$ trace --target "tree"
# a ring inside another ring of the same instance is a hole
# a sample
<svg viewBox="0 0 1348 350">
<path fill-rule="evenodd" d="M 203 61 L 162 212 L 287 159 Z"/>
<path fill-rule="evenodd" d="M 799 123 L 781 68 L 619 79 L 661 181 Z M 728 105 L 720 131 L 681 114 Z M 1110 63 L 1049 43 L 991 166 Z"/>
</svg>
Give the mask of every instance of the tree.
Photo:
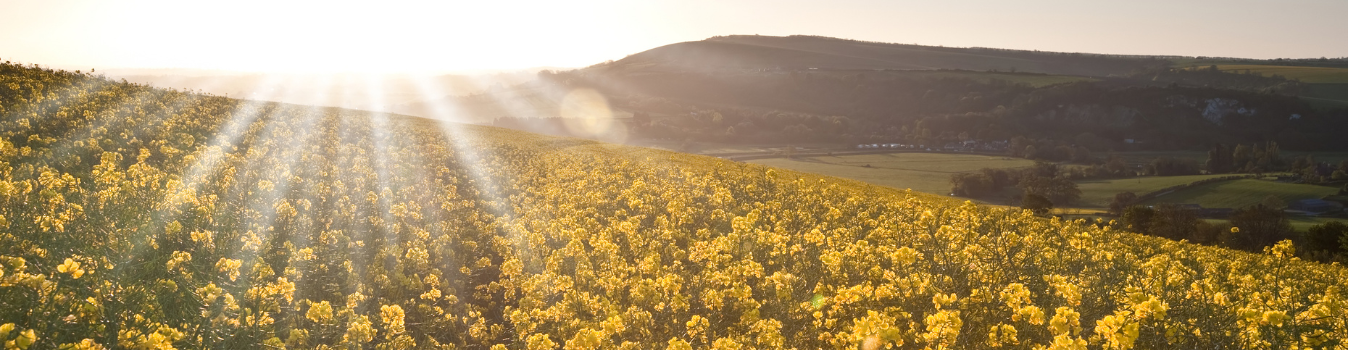
<svg viewBox="0 0 1348 350">
<path fill-rule="evenodd" d="M 1123 211 L 1122 220 L 1127 228 L 1136 232 L 1145 234 L 1149 228 L 1149 224 L 1156 213 L 1155 209 L 1141 206 L 1129 206 Z"/>
<path fill-rule="evenodd" d="M 1311 165 L 1315 164 L 1315 162 L 1312 155 L 1307 155 L 1303 157 L 1295 157 L 1292 162 L 1290 166 L 1292 171 L 1302 171 L 1307 167 Z"/>
<path fill-rule="evenodd" d="M 999 190 L 1004 187 L 1009 186 L 1015 183 L 1012 178 L 1012 171 L 1008 171 L 1004 169 L 984 168 L 979 171 L 992 182 L 994 191 Z"/>
<path fill-rule="evenodd" d="M 1023 209 L 1028 209 L 1032 211 L 1037 215 L 1047 215 L 1053 207 L 1053 202 L 1046 197 L 1036 194 L 1028 193 L 1022 198 L 1021 207 Z"/>
<path fill-rule="evenodd" d="M 1250 170 L 1249 168 L 1253 166 L 1254 157 L 1253 150 L 1248 146 L 1242 144 L 1235 147 L 1232 154 L 1233 171 L 1246 172 Z"/>
<path fill-rule="evenodd" d="M 1170 203 L 1166 203 L 1160 205 L 1155 208 L 1154 213 L 1147 225 L 1147 234 L 1176 240 L 1187 239 L 1192 239 L 1195 235 L 1196 229 L 1200 220 L 1194 212 Z"/>
<path fill-rule="evenodd" d="M 995 185 L 993 180 L 984 174 L 972 173 L 959 173 L 951 175 L 951 194 L 958 196 L 971 197 L 975 198 L 985 196 L 994 192 Z"/>
<path fill-rule="evenodd" d="M 1216 242 L 1223 232 L 1229 232 L 1231 226 L 1228 224 L 1215 224 L 1203 220 L 1199 220 L 1190 239 L 1190 242 L 1202 244 L 1211 244 Z"/>
<path fill-rule="evenodd" d="M 1033 174 L 1026 174 L 1018 185 L 1023 190 L 1025 194 L 1036 194 L 1044 197 L 1056 203 L 1072 203 L 1080 198 L 1081 192 L 1078 188 L 1076 183 L 1064 178 L 1058 177 L 1049 177 L 1037 176 Z"/>
<path fill-rule="evenodd" d="M 1058 175 L 1060 170 L 1059 166 L 1056 163 L 1043 161 L 1035 161 L 1034 165 L 1030 168 L 1030 172 L 1035 176 L 1044 177 L 1054 177 Z"/>
<path fill-rule="evenodd" d="M 1281 210 L 1287 208 L 1287 204 L 1282 198 L 1275 195 L 1270 195 L 1261 202 L 1261 204 L 1269 208 Z"/>
<path fill-rule="evenodd" d="M 1331 221 L 1323 224 L 1310 227 L 1303 237 L 1307 251 L 1322 251 L 1332 254 L 1339 254 L 1346 251 L 1341 241 L 1348 240 L 1348 225 L 1338 221 Z"/>
<path fill-rule="evenodd" d="M 1126 161 L 1122 158 L 1116 155 L 1110 155 L 1104 166 L 1106 170 L 1111 176 L 1121 177 L 1129 177 L 1137 175 L 1134 170 L 1130 168 Z"/>
<path fill-rule="evenodd" d="M 1147 171 L 1148 175 L 1161 176 L 1188 175 L 1194 175 L 1199 173 L 1199 168 L 1196 161 L 1192 159 L 1180 159 L 1168 157 L 1161 157 L 1152 161 L 1147 167 Z"/>
<path fill-rule="evenodd" d="M 1123 192 L 1116 194 L 1109 205 L 1109 211 L 1117 215 L 1121 215 L 1128 206 L 1137 199 L 1137 195 L 1132 192 Z"/>
<path fill-rule="evenodd" d="M 1267 171 L 1279 170 L 1285 163 L 1280 154 L 1280 148 L 1276 142 L 1267 142 L 1263 151 L 1258 153 L 1258 159 L 1255 161 L 1257 166 Z"/>
<path fill-rule="evenodd" d="M 1270 208 L 1261 204 L 1256 206 L 1237 210 L 1232 216 L 1230 220 L 1234 228 L 1220 240 L 1223 245 L 1232 248 L 1257 252 L 1282 240 L 1290 237 L 1293 231 L 1285 215 L 1281 210 Z"/>
<path fill-rule="evenodd" d="M 1023 153 L 1022 151 L 1022 156 L 1027 159 L 1035 159 L 1040 157 L 1039 153 L 1037 149 L 1034 145 L 1030 145 L 1025 147 Z"/>
<path fill-rule="evenodd" d="M 1072 150 L 1071 155 L 1071 161 L 1077 163 L 1091 163 L 1095 160 L 1090 150 L 1086 147 L 1082 146 L 1078 146 Z"/>
<path fill-rule="evenodd" d="M 1205 165 L 1209 173 L 1217 174 L 1222 173 L 1228 173 L 1232 171 L 1233 165 L 1233 155 L 1231 150 L 1218 142 L 1208 153 L 1208 159 Z"/>
</svg>

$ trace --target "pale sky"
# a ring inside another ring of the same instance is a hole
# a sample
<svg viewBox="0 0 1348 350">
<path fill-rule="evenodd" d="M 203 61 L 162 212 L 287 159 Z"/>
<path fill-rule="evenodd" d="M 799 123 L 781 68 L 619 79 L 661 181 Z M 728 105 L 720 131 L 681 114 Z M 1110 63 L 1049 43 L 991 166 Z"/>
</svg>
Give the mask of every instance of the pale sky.
<svg viewBox="0 0 1348 350">
<path fill-rule="evenodd" d="M 0 59 L 63 68 L 184 68 L 271 72 L 438 72 L 539 67 L 581 67 L 675 42 L 699 40 L 716 35 L 745 34 L 780 35 L 807 34 L 886 42 L 1100 53 L 1246 57 L 1348 57 L 1348 0 L 1131 0 L 1125 1 L 1063 0 L 1008 1 L 1004 0 L 925 1 L 841 0 L 826 1 L 750 0 L 425 1 L 371 1 L 358 4 L 339 1 L 196 1 L 0 0 Z"/>
</svg>

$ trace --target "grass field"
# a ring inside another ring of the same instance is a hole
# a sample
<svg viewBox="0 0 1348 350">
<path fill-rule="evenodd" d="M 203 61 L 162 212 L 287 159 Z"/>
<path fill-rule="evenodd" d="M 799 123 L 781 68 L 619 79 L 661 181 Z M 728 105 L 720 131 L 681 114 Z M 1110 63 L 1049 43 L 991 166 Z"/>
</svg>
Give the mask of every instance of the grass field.
<svg viewBox="0 0 1348 350">
<path fill-rule="evenodd" d="M 1202 185 L 1178 191 L 1145 202 L 1142 204 L 1176 203 L 1197 204 L 1207 208 L 1239 208 L 1251 206 L 1260 203 L 1270 196 L 1276 196 L 1287 202 L 1304 199 L 1317 198 L 1336 193 L 1339 189 L 1332 187 L 1302 184 L 1283 183 L 1269 180 L 1247 179 L 1243 179 Z"/>
<path fill-rule="evenodd" d="M 1342 222 L 1348 225 L 1348 219 L 1338 218 L 1310 217 L 1290 217 L 1288 218 L 1290 226 L 1296 231 L 1301 232 L 1306 232 L 1311 227 L 1334 221 Z M 1202 219 L 1205 221 L 1215 224 L 1228 224 L 1230 221 L 1223 219 Z"/>
<path fill-rule="evenodd" d="M 1319 109 L 1327 109 L 1348 108 L 1348 68 L 1243 64 L 1229 62 L 1197 61 L 1180 60 L 1175 62 L 1177 67 L 1191 67 L 1204 68 L 1215 64 L 1219 70 L 1228 72 L 1239 73 L 1251 72 L 1267 76 L 1277 75 L 1290 79 L 1295 79 L 1307 84 L 1307 90 L 1302 92 L 1299 96 L 1313 107 Z"/>
<path fill-rule="evenodd" d="M 1208 158 L 1207 151 L 1139 151 L 1137 152 L 1118 152 L 1114 154 L 1122 158 L 1130 164 L 1137 165 L 1145 165 L 1160 157 L 1168 157 L 1180 159 L 1191 159 L 1202 165 Z M 1308 154 L 1313 156 L 1315 160 L 1336 164 L 1341 161 L 1348 160 L 1348 152 L 1305 152 L 1285 151 L 1280 151 L 1280 156 L 1286 160 L 1290 161 L 1293 157 L 1300 157 Z M 1227 146 L 1234 147 L 1232 144 Z"/>
<path fill-rule="evenodd" d="M 1257 65 L 1218 65 L 1218 69 L 1222 71 L 1233 72 L 1245 72 L 1247 71 L 1261 74 L 1267 76 L 1279 75 L 1289 79 L 1295 79 L 1306 83 L 1319 84 L 1327 83 L 1331 84 L 1338 83 L 1348 83 L 1348 68 L 1309 67 L 1295 66 Z"/>
<path fill-rule="evenodd" d="M 1307 231 L 1310 227 L 1334 221 L 1342 222 L 1348 225 L 1348 219 L 1338 218 L 1307 217 L 1290 217 L 1289 221 L 1293 229 L 1302 232 Z"/>
<path fill-rule="evenodd" d="M 1084 208 L 1106 208 L 1115 195 L 1122 192 L 1131 192 L 1140 195 L 1165 188 L 1189 183 L 1210 178 L 1230 176 L 1228 173 L 1218 175 L 1197 175 L 1154 177 L 1143 177 L 1120 179 L 1094 180 L 1086 180 L 1076 181 L 1082 193 L 1081 199 L 1075 206 Z"/>
<path fill-rule="evenodd" d="M 1307 91 L 1303 92 L 1301 97 L 1311 103 L 1313 107 L 1332 109 L 1335 108 L 1348 108 L 1348 83 L 1320 83 L 1318 84 L 1309 84 Z"/>
<path fill-rule="evenodd" d="M 910 188 L 916 191 L 944 195 L 949 193 L 950 185 L 949 181 L 950 175 L 956 173 L 976 171 L 983 168 L 1013 168 L 1033 165 L 1033 161 L 1017 158 L 964 154 L 912 153 L 883 154 L 809 157 L 792 159 L 780 158 L 755 160 L 748 162 L 804 172 L 852 179 L 878 185 L 903 189 Z"/>
</svg>

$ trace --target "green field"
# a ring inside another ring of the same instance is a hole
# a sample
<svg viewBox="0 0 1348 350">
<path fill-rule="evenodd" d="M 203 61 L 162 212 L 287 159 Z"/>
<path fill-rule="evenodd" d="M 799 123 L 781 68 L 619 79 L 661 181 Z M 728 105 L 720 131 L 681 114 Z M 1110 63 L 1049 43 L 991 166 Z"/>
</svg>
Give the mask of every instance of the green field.
<svg viewBox="0 0 1348 350">
<path fill-rule="evenodd" d="M 804 172 L 853 179 L 873 184 L 897 188 L 910 188 L 916 191 L 944 195 L 949 193 L 951 174 L 976 171 L 983 168 L 1010 168 L 1033 166 L 1033 161 L 1017 158 L 964 154 L 918 153 L 892 153 L 887 154 L 805 157 L 793 159 L 780 158 L 753 160 L 748 162 Z"/>
<path fill-rule="evenodd" d="M 1320 83 L 1318 84 L 1309 84 L 1306 91 L 1301 94 L 1302 98 L 1307 100 L 1313 107 L 1332 109 L 1333 108 L 1348 108 L 1348 83 Z"/>
<path fill-rule="evenodd" d="M 1153 177 L 1143 177 L 1119 179 L 1091 180 L 1084 180 L 1076 181 L 1082 193 L 1081 199 L 1075 206 L 1086 208 L 1106 208 L 1115 195 L 1122 192 L 1132 192 L 1139 195 L 1177 185 L 1181 185 L 1211 178 L 1229 176 L 1231 174 L 1222 174 L 1218 175 L 1196 175 Z"/>
<path fill-rule="evenodd" d="M 1234 73 L 1254 73 L 1266 76 L 1281 76 L 1285 78 L 1297 80 L 1306 83 L 1306 89 L 1298 95 L 1314 108 L 1321 109 L 1327 109 L 1348 108 L 1348 68 L 1326 67 L 1244 64 L 1216 61 L 1192 61 L 1180 60 L 1175 62 L 1177 67 L 1204 68 L 1214 64 L 1219 70 Z"/>
<path fill-rule="evenodd" d="M 1304 199 L 1317 198 L 1336 193 L 1339 189 L 1332 187 L 1302 184 L 1283 183 L 1269 180 L 1247 179 L 1242 179 L 1201 185 L 1178 191 L 1145 202 L 1142 204 L 1176 203 L 1198 204 L 1206 208 L 1239 208 L 1251 206 L 1260 203 L 1270 196 L 1276 196 L 1287 202 Z"/>
<path fill-rule="evenodd" d="M 949 178 L 951 174 L 976 171 L 983 168 L 1014 168 L 1032 166 L 1033 162 L 1025 159 L 982 155 L 931 153 L 892 153 L 878 154 L 761 159 L 748 162 L 816 174 L 846 178 L 878 185 L 948 196 L 950 187 Z M 1310 198 L 1317 198 L 1337 192 L 1337 188 L 1311 185 L 1281 183 L 1263 180 L 1243 179 L 1204 185 L 1170 194 L 1143 204 L 1169 203 L 1194 203 L 1213 208 L 1237 208 L 1261 202 L 1270 195 L 1277 195 L 1287 201 Z M 1217 174 L 1113 179 L 1076 181 L 1082 193 L 1080 202 L 1058 207 L 1092 210 L 1105 209 L 1116 194 L 1129 191 L 1140 195 L 1170 187 L 1233 174 Z M 1131 162 L 1163 156 L 1198 158 L 1202 152 L 1136 152 L 1122 155 Z M 1316 159 L 1336 161 L 1348 155 L 1334 153 L 1330 154 L 1316 154 Z M 1001 204 L 996 199 L 983 198 Z"/>
<path fill-rule="evenodd" d="M 1289 217 L 1288 219 L 1291 227 L 1296 231 L 1301 232 L 1305 232 L 1311 227 L 1334 221 L 1341 222 L 1348 224 L 1348 219 L 1338 218 L 1310 217 Z M 1227 224 L 1230 222 L 1225 219 L 1203 219 L 1204 221 L 1215 224 Z"/>
<path fill-rule="evenodd" d="M 1205 163 L 1208 158 L 1207 151 L 1153 151 L 1119 152 L 1112 154 L 1120 157 L 1130 164 L 1135 165 L 1145 165 L 1160 157 L 1168 157 L 1180 159 L 1191 159 L 1197 162 L 1201 165 Z M 1348 160 L 1348 152 L 1305 152 L 1285 151 L 1280 151 L 1280 155 L 1284 160 L 1289 161 L 1294 157 L 1300 157 L 1310 154 L 1316 161 L 1329 162 L 1336 165 L 1339 161 Z M 1234 147 L 1234 145 L 1228 145 L 1228 147 Z"/>
<path fill-rule="evenodd" d="M 1253 65 L 1218 65 L 1218 69 L 1222 71 L 1233 72 L 1248 72 L 1258 73 L 1267 76 L 1279 75 L 1289 79 L 1295 79 L 1306 83 L 1321 84 L 1348 83 L 1348 68 L 1311 67 L 1297 66 Z"/>
</svg>

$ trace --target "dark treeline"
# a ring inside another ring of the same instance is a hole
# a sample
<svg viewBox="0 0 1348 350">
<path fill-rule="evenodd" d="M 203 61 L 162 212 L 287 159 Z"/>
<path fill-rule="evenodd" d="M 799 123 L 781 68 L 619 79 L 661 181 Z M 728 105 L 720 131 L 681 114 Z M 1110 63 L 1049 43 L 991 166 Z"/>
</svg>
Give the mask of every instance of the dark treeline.
<svg viewBox="0 0 1348 350">
<path fill-rule="evenodd" d="M 1270 143 L 1248 145 L 1242 144 L 1231 147 L 1218 143 L 1208 150 L 1208 158 L 1204 165 L 1208 173 L 1218 174 L 1227 173 L 1247 173 L 1288 172 L 1303 182 L 1314 184 L 1328 183 L 1348 180 L 1348 160 L 1335 163 L 1319 161 L 1311 154 L 1286 159 L 1280 155 L 1280 148 L 1278 143 Z"/>
<path fill-rule="evenodd" d="M 1305 232 L 1297 232 L 1291 226 L 1287 216 L 1281 208 L 1262 204 L 1236 210 L 1226 223 L 1214 223 L 1201 219 L 1196 212 L 1173 204 L 1162 204 L 1154 207 L 1132 206 L 1124 209 L 1120 220 L 1122 225 L 1134 232 L 1178 240 L 1185 240 L 1195 243 L 1258 252 L 1283 240 L 1291 240 L 1297 244 L 1299 254 L 1308 259 L 1327 262 L 1335 261 L 1348 262 L 1348 225 L 1335 221 L 1313 226 Z"/>
<path fill-rule="evenodd" d="M 1016 169 L 1000 169 L 984 168 L 978 172 L 953 174 L 950 180 L 952 187 L 950 192 L 954 195 L 973 198 L 993 199 L 998 196 L 1003 196 L 1010 203 L 1024 203 L 1028 201 L 1036 202 L 1042 200 L 1047 201 L 1047 208 L 1042 203 L 1027 207 L 1031 209 L 1046 209 L 1056 204 L 1066 204 L 1074 202 L 1080 198 L 1081 192 L 1072 180 L 1073 172 L 1057 164 L 1046 162 L 1037 162 L 1032 167 Z M 1008 187 L 1015 187 L 1017 191 L 1007 192 Z M 1033 194 L 1036 198 L 1029 198 Z"/>
<path fill-rule="evenodd" d="M 1305 92 L 1306 84 L 1277 75 L 1266 76 L 1257 72 L 1247 71 L 1221 71 L 1215 64 L 1204 67 L 1178 68 L 1162 67 L 1136 72 L 1131 77 L 1163 83 L 1172 83 L 1185 86 L 1211 86 L 1237 90 L 1289 94 L 1299 94 Z"/>
</svg>

